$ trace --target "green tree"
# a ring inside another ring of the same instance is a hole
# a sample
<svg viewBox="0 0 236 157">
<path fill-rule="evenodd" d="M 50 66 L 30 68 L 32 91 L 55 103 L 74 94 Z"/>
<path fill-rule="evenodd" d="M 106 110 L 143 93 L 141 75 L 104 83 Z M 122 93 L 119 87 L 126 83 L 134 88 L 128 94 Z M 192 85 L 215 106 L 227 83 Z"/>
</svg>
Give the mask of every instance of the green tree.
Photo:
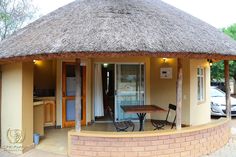
<svg viewBox="0 0 236 157">
<path fill-rule="evenodd" d="M 224 77 L 224 65 L 223 61 L 218 61 L 220 62 L 213 63 L 211 67 L 211 81 L 219 81 L 223 79 Z"/>
<path fill-rule="evenodd" d="M 15 32 L 17 29 L 21 28 L 21 27 L 32 19 L 34 14 L 35 14 L 37 9 L 33 6 L 33 4 L 31 0 L 0 0 L 0 41 L 4 39 L 8 36 Z"/>
<path fill-rule="evenodd" d="M 223 28 L 222 31 L 226 34 L 228 35 L 235 40 L 236 40 L 236 23 L 226 28 Z"/>
<path fill-rule="evenodd" d="M 224 77 L 224 65 L 223 61 L 218 61 L 220 62 L 213 63 L 212 67 L 211 68 L 211 80 L 218 81 L 222 80 Z M 235 40 L 236 40 L 236 23 L 226 28 L 223 28 L 222 31 L 229 36 Z M 230 70 L 230 77 L 234 79 L 236 82 L 236 61 L 231 61 L 229 62 Z"/>
</svg>

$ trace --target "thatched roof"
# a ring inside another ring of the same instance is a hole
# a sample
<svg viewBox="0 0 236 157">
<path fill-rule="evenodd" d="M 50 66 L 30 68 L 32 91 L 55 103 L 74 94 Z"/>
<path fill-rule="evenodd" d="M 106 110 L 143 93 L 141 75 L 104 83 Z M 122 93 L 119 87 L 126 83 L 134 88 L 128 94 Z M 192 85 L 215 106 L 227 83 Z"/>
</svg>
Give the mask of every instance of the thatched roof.
<svg viewBox="0 0 236 157">
<path fill-rule="evenodd" d="M 160 55 L 190 57 L 195 56 L 204 57 L 232 55 L 236 55 L 236 42 L 234 41 L 212 26 L 186 13 L 159 0 L 77 0 L 49 14 L 30 24 L 5 40 L 0 43 L 0 59 L 40 55 L 62 55 L 67 54 L 74 55 L 74 54 L 86 56 L 99 55 L 123 55 L 127 54 L 132 55 Z"/>
</svg>

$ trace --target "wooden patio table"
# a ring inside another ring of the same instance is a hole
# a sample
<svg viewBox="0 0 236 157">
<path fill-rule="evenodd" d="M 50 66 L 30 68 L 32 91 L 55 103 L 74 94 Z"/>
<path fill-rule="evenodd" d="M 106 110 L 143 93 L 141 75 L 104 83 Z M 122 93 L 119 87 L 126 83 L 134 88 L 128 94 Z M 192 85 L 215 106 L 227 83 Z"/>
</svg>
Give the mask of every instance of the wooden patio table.
<svg viewBox="0 0 236 157">
<path fill-rule="evenodd" d="M 139 131 L 143 131 L 144 129 L 143 130 L 143 125 L 144 119 L 147 113 L 157 112 L 160 111 L 166 111 L 166 110 L 158 106 L 154 105 L 122 105 L 121 107 L 125 113 L 129 113 L 131 114 L 136 113 L 138 116 L 140 122 L 140 126 Z"/>
</svg>

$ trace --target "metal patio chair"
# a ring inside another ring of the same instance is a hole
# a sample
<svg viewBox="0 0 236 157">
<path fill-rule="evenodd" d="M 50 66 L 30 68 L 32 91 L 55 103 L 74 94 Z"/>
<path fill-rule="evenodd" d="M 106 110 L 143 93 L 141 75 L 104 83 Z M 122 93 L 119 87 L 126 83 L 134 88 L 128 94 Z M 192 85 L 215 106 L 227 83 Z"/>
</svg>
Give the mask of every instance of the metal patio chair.
<svg viewBox="0 0 236 157">
<path fill-rule="evenodd" d="M 128 131 L 126 130 L 130 127 L 131 127 L 133 132 L 134 131 L 135 126 L 133 122 L 131 120 L 125 121 L 116 122 L 114 117 L 114 113 L 113 113 L 111 108 L 108 106 L 108 108 L 109 114 L 112 119 L 114 125 L 117 131 L 117 132 L 124 131 Z"/>
<path fill-rule="evenodd" d="M 152 125 L 156 128 L 154 130 L 164 129 L 162 128 L 167 125 L 171 125 L 171 128 L 172 130 L 175 124 L 176 116 L 176 106 L 172 104 L 169 104 L 168 111 L 167 115 L 165 120 L 159 120 L 151 119 L 151 121 Z M 169 122 L 168 120 L 170 113 L 171 109 L 172 110 L 175 112 L 175 116 L 173 122 Z"/>
</svg>

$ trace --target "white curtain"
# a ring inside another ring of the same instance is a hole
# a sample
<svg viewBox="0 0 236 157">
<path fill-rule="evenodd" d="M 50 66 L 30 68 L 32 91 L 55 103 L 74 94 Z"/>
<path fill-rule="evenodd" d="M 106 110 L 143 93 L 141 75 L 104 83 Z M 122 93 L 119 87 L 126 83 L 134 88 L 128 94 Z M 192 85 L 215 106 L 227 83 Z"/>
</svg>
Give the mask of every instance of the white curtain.
<svg viewBox="0 0 236 157">
<path fill-rule="evenodd" d="M 102 79 L 102 65 L 100 64 L 95 64 L 95 67 L 94 72 L 95 70 L 94 77 L 94 103 L 95 113 L 95 117 L 99 117 L 104 116 L 104 112 L 103 97 Z"/>
</svg>

